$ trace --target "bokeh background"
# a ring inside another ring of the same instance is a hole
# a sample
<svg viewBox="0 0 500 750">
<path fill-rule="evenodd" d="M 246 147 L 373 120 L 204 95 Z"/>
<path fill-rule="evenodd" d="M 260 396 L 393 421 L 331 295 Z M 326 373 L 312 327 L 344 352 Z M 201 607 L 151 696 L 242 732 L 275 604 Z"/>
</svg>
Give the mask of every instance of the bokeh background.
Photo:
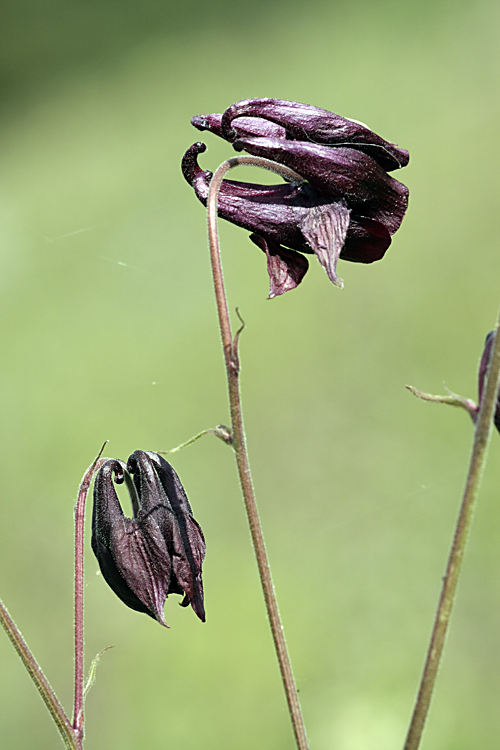
<svg viewBox="0 0 500 750">
<path fill-rule="evenodd" d="M 251 3 L 156 0 L 5 0 L 1 9 L 0 206 L 1 421 L 0 592 L 68 711 L 72 701 L 72 511 L 80 478 L 106 438 L 108 455 L 125 459 L 134 449 L 166 450 L 205 428 L 228 421 L 224 375 L 206 245 L 204 212 L 180 174 L 180 156 L 200 135 L 189 123 L 191 115 L 222 110 L 240 98 L 270 96 L 307 102 L 365 122 L 382 136 L 411 150 L 411 163 L 398 177 L 410 187 L 410 210 L 384 261 L 370 266 L 339 263 L 345 290 L 335 289 L 315 261 L 300 289 L 268 302 L 265 258 L 240 229 L 222 225 L 223 258 L 231 308 L 238 306 L 248 326 L 241 339 L 242 381 L 251 461 L 271 564 L 313 750 L 399 750 L 410 717 L 463 485 L 473 432 L 465 412 L 419 402 L 403 388 L 407 384 L 442 393 L 443 383 L 465 396 L 476 397 L 476 369 L 485 334 L 493 327 L 500 301 L 499 127 L 500 7 L 495 1 L 355 0 L 351 2 L 256 0 Z M 231 452 L 211 436 L 178 453 L 175 463 L 209 543 L 205 567 L 206 625 L 170 597 L 165 608 L 170 631 L 124 606 L 105 585 L 87 543 L 86 662 L 108 645 L 87 703 L 86 750 L 289 749 L 293 744 Z M 500 437 L 495 434 L 433 707 L 422 747 L 426 750 L 496 750 L 500 733 Z M 0 747 L 47 750 L 63 745 L 7 638 L 0 633 Z M 213 169 L 233 150 L 209 134 L 202 166 Z M 241 169 L 239 179 L 266 178 Z"/>
</svg>

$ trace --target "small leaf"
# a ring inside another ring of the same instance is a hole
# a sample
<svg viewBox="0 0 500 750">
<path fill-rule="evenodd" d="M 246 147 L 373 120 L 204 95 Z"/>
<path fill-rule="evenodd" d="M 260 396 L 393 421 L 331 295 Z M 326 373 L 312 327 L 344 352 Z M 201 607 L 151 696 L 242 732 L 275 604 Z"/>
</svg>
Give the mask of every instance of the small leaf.
<svg viewBox="0 0 500 750">
<path fill-rule="evenodd" d="M 89 692 L 95 681 L 97 667 L 104 652 L 115 647 L 113 646 L 108 646 L 102 650 L 96 655 L 92 661 L 89 671 L 88 678 L 83 691 L 83 700 L 85 700 Z"/>
</svg>

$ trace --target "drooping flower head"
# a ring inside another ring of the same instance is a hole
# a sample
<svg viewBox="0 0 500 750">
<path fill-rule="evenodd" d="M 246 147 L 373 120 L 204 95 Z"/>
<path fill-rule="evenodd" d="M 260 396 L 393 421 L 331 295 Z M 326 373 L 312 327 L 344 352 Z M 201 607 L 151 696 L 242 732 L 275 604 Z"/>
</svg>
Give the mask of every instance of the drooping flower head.
<svg viewBox="0 0 500 750">
<path fill-rule="evenodd" d="M 190 505 L 181 483 L 174 469 L 159 454 L 137 450 L 130 456 L 126 465 L 122 461 L 113 459 L 107 461 L 98 472 L 95 481 L 92 526 L 92 547 L 104 578 L 115 593 L 130 608 L 147 614 L 166 626 L 163 609 L 167 596 L 172 593 L 184 595 L 182 606 L 190 605 L 201 620 L 205 621 L 202 575 L 202 565 L 205 554 L 205 541 L 200 527 L 193 517 Z M 124 515 L 114 485 L 125 481 L 130 494 L 133 513 L 132 519 Z"/>
<path fill-rule="evenodd" d="M 252 99 L 237 102 L 223 113 L 192 117 L 192 124 L 200 130 L 207 130 L 229 141 L 237 151 L 243 150 L 252 155 L 266 158 L 292 169 L 303 179 L 299 182 L 269 186 L 224 180 L 220 191 L 218 208 L 219 216 L 252 232 L 251 239 L 267 254 L 271 298 L 298 286 L 307 271 L 308 261 L 304 254 L 315 254 L 334 285 L 343 286 L 336 271 L 338 257 L 354 262 L 370 263 L 382 258 L 403 218 L 408 204 L 408 189 L 387 173 L 408 165 L 409 152 L 384 140 L 360 123 L 313 106 L 275 99 Z M 212 173 L 199 167 L 197 158 L 207 147 L 199 141 L 186 151 L 182 164 L 183 173 L 201 201 L 206 204 Z"/>
</svg>

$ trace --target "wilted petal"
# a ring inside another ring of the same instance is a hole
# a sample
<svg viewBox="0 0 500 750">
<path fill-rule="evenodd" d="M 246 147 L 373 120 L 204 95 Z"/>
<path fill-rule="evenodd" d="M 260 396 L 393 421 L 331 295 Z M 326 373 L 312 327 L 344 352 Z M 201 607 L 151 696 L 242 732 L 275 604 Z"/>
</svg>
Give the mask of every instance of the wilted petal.
<svg viewBox="0 0 500 750">
<path fill-rule="evenodd" d="M 242 117 L 233 120 L 232 127 L 238 136 L 262 136 L 280 138 L 286 138 L 286 132 L 284 128 L 279 125 L 266 120 L 252 117 Z M 221 122 L 222 114 L 212 114 L 195 116 L 191 119 L 191 123 L 200 131 L 208 131 L 220 137 L 224 137 L 221 127 Z"/>
<path fill-rule="evenodd" d="M 236 118 L 251 116 L 268 120 L 285 128 L 288 138 L 333 146 L 346 145 L 370 155 L 384 170 L 389 171 L 406 166 L 409 160 L 408 151 L 386 141 L 364 125 L 326 110 L 309 105 L 290 101 L 267 98 L 243 100 L 234 104 L 225 111 L 221 120 L 221 135 L 228 140 L 234 140 L 238 134 L 232 124 Z"/>
<path fill-rule="evenodd" d="M 332 148 L 302 141 L 293 141 L 268 138 L 240 138 L 233 143 L 235 150 L 244 150 L 253 155 L 267 158 L 289 167 L 300 174 L 317 190 L 336 199 L 344 198 L 349 206 L 368 218 L 383 223 L 391 235 L 399 228 L 407 208 L 409 191 L 404 185 L 388 175 L 373 158 L 362 152 L 348 147 Z"/>
<path fill-rule="evenodd" d="M 276 243 L 265 239 L 256 234 L 251 234 L 250 238 L 260 249 L 264 251 L 267 257 L 267 265 L 270 282 L 270 287 L 269 298 L 273 298 L 293 289 L 299 285 L 308 269 L 308 261 L 306 257 L 292 250 L 287 249 Z"/>
<path fill-rule="evenodd" d="M 309 245 L 314 249 L 315 253 L 330 279 L 337 286 L 343 289 L 343 281 L 338 278 L 336 271 L 337 262 L 344 244 L 349 224 L 350 211 L 343 200 L 326 206 L 312 208 L 299 226 Z"/>
</svg>

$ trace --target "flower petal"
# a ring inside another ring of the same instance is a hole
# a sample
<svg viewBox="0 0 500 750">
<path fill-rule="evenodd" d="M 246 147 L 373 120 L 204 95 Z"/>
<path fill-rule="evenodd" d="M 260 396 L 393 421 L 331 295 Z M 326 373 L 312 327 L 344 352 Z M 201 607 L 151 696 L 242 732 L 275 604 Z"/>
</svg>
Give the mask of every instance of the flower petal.
<svg viewBox="0 0 500 750">
<path fill-rule="evenodd" d="M 386 172 L 406 166 L 409 160 L 408 151 L 386 141 L 362 124 L 323 109 L 309 105 L 290 101 L 267 98 L 241 100 L 225 110 L 221 120 L 221 136 L 232 141 L 237 135 L 237 130 L 231 126 L 236 118 L 251 116 L 268 120 L 284 127 L 289 139 L 305 140 L 330 146 L 339 146 L 346 145 L 370 155 Z"/>
<path fill-rule="evenodd" d="M 219 195 L 219 216 L 256 234 L 260 239 L 257 243 L 269 256 L 268 266 L 271 282 L 271 293 L 290 288 L 302 262 L 295 268 L 293 259 L 290 278 L 286 279 L 286 259 L 282 250 L 275 255 L 270 248 L 289 248 L 305 254 L 315 252 L 301 230 L 301 225 L 313 208 L 324 208 L 340 202 L 316 190 L 308 182 L 297 185 L 286 183 L 278 185 L 262 185 L 224 180 Z M 370 183 L 362 189 L 368 197 L 388 179 L 390 186 L 394 183 L 404 192 L 399 205 L 397 200 L 398 216 L 388 210 L 386 200 L 381 209 L 378 195 L 371 201 L 344 201 L 351 210 L 350 221 L 344 244 L 340 252 L 340 258 L 355 262 L 370 263 L 382 258 L 391 241 L 389 226 L 393 229 L 402 217 L 401 205 L 406 206 L 407 188 L 384 174 L 373 160 L 361 153 L 346 149 L 354 154 L 353 159 L 366 159 L 382 177 L 382 183 L 375 181 L 370 194 Z M 197 162 L 197 156 L 205 150 L 205 144 L 200 142 L 193 145 L 184 156 L 182 166 L 184 176 L 193 187 L 199 200 L 206 205 L 212 173 L 201 169 Z M 339 179 L 340 187 L 346 187 L 351 193 L 357 189 L 356 177 L 342 176 L 342 149 L 336 149 L 340 155 Z M 301 169 L 312 172 L 311 164 L 301 163 Z M 285 141 L 285 147 L 307 145 Z M 261 243 L 267 243 L 267 252 Z M 276 139 L 272 145 L 276 149 Z"/>
<path fill-rule="evenodd" d="M 253 117 L 243 117 L 233 120 L 232 127 L 238 136 L 262 136 L 286 139 L 286 130 L 279 125 L 271 122 L 267 120 Z M 212 114 L 194 116 L 191 120 L 191 124 L 201 131 L 208 131 L 220 137 L 225 137 L 222 132 L 221 125 L 222 114 Z"/>
<path fill-rule="evenodd" d="M 146 607 L 148 613 L 166 627 L 163 610 L 169 587 L 171 574 L 171 561 L 164 538 L 156 521 L 141 510 L 138 519 L 123 518 L 112 527 L 111 545 L 118 570 L 130 589 Z"/>
<path fill-rule="evenodd" d="M 364 217 L 357 216 L 351 212 L 350 223 L 345 242 L 340 256 L 343 260 L 347 260 L 352 262 L 369 263 L 382 259 L 387 249 L 391 243 L 391 237 L 387 229 L 383 224 Z"/>
<path fill-rule="evenodd" d="M 170 561 L 165 544 L 157 526 L 142 519 L 131 519 L 124 516 L 113 482 L 122 483 L 127 470 L 122 461 L 108 460 L 97 474 L 94 487 L 94 499 L 92 523 L 92 548 L 104 578 L 116 595 L 130 608 L 145 613 L 166 625 L 163 616 L 163 609 L 170 578 Z M 151 540 L 148 544 L 147 537 L 151 533 Z"/>
<path fill-rule="evenodd" d="M 392 178 L 381 168 L 377 162 L 365 153 L 346 147 L 332 148 L 302 141 L 293 141 L 268 138 L 240 138 L 232 144 L 236 150 L 244 150 L 251 154 L 267 158 L 292 168 L 304 177 L 317 190 L 336 199 L 344 198 L 350 208 L 356 208 L 359 213 L 384 224 L 391 235 L 399 228 L 407 208 L 409 191 L 403 184 Z"/>
<path fill-rule="evenodd" d="M 267 255 L 267 265 L 270 282 L 270 290 L 268 299 L 281 295 L 290 290 L 297 287 L 301 282 L 308 269 L 308 259 L 301 254 L 283 247 L 277 243 L 263 238 L 256 234 L 251 234 L 250 239 Z"/>
<path fill-rule="evenodd" d="M 185 607 L 191 605 L 194 611 L 202 622 L 206 621 L 204 605 L 204 596 L 201 570 L 205 552 L 205 541 L 200 527 L 194 519 L 186 519 L 186 528 L 189 540 L 188 548 L 192 554 L 186 554 L 186 546 L 177 526 L 174 535 L 174 552 L 172 558 L 174 577 L 185 595 L 181 605 Z"/>
<path fill-rule="evenodd" d="M 337 276 L 336 269 L 337 262 L 344 244 L 349 224 L 350 211 L 343 200 L 326 206 L 312 208 L 299 226 L 308 243 L 314 250 L 317 257 L 330 279 L 337 286 L 343 289 L 343 281 Z"/>
<path fill-rule="evenodd" d="M 270 241 L 301 252 L 310 253 L 314 251 L 306 243 L 298 225 L 313 205 L 328 205 L 332 200 L 319 194 L 308 185 L 285 183 L 277 185 L 259 185 L 228 180 L 224 180 L 219 194 L 218 209 L 219 216 Z M 197 155 L 205 150 L 205 143 L 196 143 L 184 155 L 182 166 L 183 173 L 186 179 L 194 188 L 198 198 L 206 205 L 212 173 L 202 170 L 197 163 Z"/>
<path fill-rule="evenodd" d="M 485 380 L 491 357 L 491 353 L 495 335 L 495 331 L 490 331 L 487 335 L 485 340 L 484 347 L 478 371 L 478 399 L 480 405 L 481 403 Z"/>
<path fill-rule="evenodd" d="M 202 578 L 202 565 L 205 555 L 205 541 L 201 528 L 193 517 L 190 504 L 177 474 L 171 465 L 156 453 L 136 451 L 133 457 L 143 453 L 151 462 L 169 502 L 176 521 L 172 528 L 173 532 L 170 551 L 174 574 L 180 587 L 199 618 L 204 622 L 205 618 Z M 175 593 L 171 585 L 168 592 Z"/>
</svg>

